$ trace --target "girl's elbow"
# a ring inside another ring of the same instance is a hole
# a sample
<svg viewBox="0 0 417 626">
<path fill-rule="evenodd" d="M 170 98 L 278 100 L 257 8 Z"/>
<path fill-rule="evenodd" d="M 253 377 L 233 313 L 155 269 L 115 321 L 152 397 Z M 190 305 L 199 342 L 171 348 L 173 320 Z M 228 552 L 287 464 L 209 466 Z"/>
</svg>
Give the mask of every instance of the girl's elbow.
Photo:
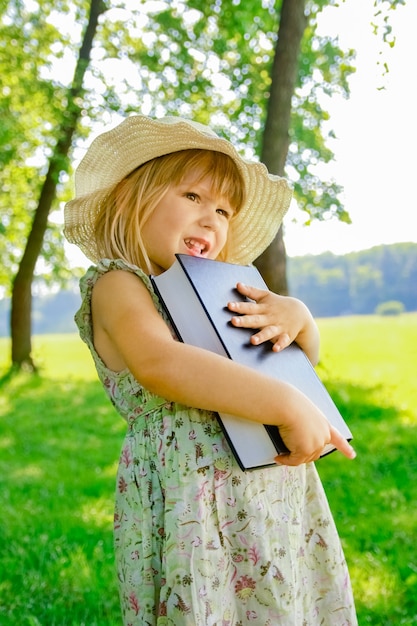
<svg viewBox="0 0 417 626">
<path fill-rule="evenodd" d="M 175 393 L 176 383 L 172 371 L 165 361 L 156 360 L 156 361 L 146 363 L 144 366 L 138 369 L 132 370 L 133 374 L 142 387 L 152 394 L 165 398 L 169 401 L 176 401 Z"/>
</svg>

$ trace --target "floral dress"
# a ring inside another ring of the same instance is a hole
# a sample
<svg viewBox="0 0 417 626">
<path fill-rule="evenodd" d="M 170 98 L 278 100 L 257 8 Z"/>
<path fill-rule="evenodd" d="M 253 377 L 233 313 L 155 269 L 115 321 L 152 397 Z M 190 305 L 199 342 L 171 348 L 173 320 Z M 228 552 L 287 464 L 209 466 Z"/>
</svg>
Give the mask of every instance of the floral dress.
<svg viewBox="0 0 417 626">
<path fill-rule="evenodd" d="M 122 447 L 117 478 L 114 533 L 117 570 L 124 626 L 319 626 L 352 626 L 357 624 L 348 571 L 334 522 L 314 463 L 293 467 L 280 466 L 247 472 L 239 468 L 222 433 L 215 414 L 170 402 L 149 392 L 140 385 L 129 371 L 113 372 L 106 367 L 94 349 L 91 316 L 91 293 L 96 280 L 105 272 L 116 269 L 133 272 L 145 283 L 161 316 L 169 323 L 154 292 L 149 278 L 140 270 L 121 261 L 102 260 L 97 267 L 91 267 L 81 281 L 82 305 L 75 317 L 81 336 L 90 348 L 100 379 L 112 403 L 127 423 L 127 433 Z"/>
</svg>

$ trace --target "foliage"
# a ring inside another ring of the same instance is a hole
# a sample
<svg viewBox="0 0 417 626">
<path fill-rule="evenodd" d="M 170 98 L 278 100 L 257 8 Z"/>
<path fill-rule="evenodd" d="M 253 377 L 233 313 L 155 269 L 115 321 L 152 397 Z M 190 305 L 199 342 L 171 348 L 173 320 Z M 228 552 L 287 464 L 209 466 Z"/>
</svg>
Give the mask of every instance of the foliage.
<svg viewBox="0 0 417 626">
<path fill-rule="evenodd" d="M 350 219 L 339 198 L 342 188 L 336 181 L 326 181 L 320 164 L 330 162 L 334 156 L 327 142 L 336 135 L 329 123 L 329 113 L 324 109 L 325 96 L 330 97 L 338 93 L 347 99 L 349 95 L 348 77 L 355 71 L 353 64 L 355 54 L 352 49 L 344 51 L 339 48 L 337 36 L 318 36 L 316 30 L 320 12 L 327 6 L 335 3 L 323 1 L 308 3 L 307 11 L 309 15 L 308 25 L 302 43 L 300 57 L 299 84 L 293 97 L 293 117 L 290 130 L 291 140 L 287 162 L 289 175 L 294 184 L 295 197 L 301 209 L 305 210 L 308 215 L 307 223 L 315 219 L 323 219 L 335 215 L 341 221 L 349 223 Z"/>
<path fill-rule="evenodd" d="M 101 19 L 93 56 L 85 81 L 86 95 L 82 103 L 82 117 L 74 147 L 77 156 L 83 148 L 85 137 L 98 126 L 134 111 L 157 116 L 169 113 L 192 116 L 203 122 L 211 122 L 221 133 L 226 132 L 248 156 L 259 154 L 270 82 L 269 74 L 278 27 L 281 0 L 269 0 L 261 5 L 230 0 L 203 3 L 190 0 L 182 3 L 110 2 Z M 67 105 L 66 91 L 71 81 L 88 5 L 87 0 L 53 2 L 44 0 L 34 3 L 24 0 L 9 0 L 0 6 L 0 69 L 2 73 L 0 159 L 3 194 L 0 203 L 0 285 L 10 290 L 11 277 L 15 274 L 29 229 L 48 161 L 57 140 L 55 133 Z M 326 212 L 348 220 L 338 198 L 339 186 L 319 180 L 313 169 L 319 162 L 331 160 L 332 154 L 326 144 L 329 133 L 323 125 L 328 116 L 319 103 L 320 93 L 348 92 L 347 77 L 352 70 L 353 52 L 340 50 L 335 38 L 319 38 L 316 32 L 317 15 L 327 2 L 310 0 L 307 4 L 310 20 L 300 59 L 300 82 L 295 99 L 289 166 L 295 177 L 298 198 L 314 219 Z M 57 213 L 51 215 L 51 227 L 36 272 L 53 285 L 67 281 L 59 221 L 62 217 Z M 54 208 L 58 209 L 70 194 L 65 165 L 61 173 L 59 196 Z"/>
<path fill-rule="evenodd" d="M 2 75 L 2 89 L 0 97 L 0 110 L 4 124 L 0 133 L 0 154 L 1 178 L 3 193 L 0 200 L 0 253 L 3 261 L 0 270 L 0 284 L 10 289 L 11 276 L 16 273 L 38 201 L 41 187 L 48 168 L 48 163 L 58 138 L 56 134 L 67 106 L 67 88 L 71 80 L 72 61 L 70 51 L 76 45 L 79 29 L 64 27 L 65 22 L 85 18 L 84 11 L 68 2 L 62 1 L 58 4 L 47 0 L 37 3 L 10 0 L 0 8 L 0 68 Z M 42 266 L 38 268 L 47 280 L 55 278 L 68 279 L 68 272 L 61 269 L 64 264 L 62 234 L 52 222 L 44 244 Z M 66 82 L 55 77 L 57 64 L 66 68 Z M 61 190 L 65 180 L 65 164 L 63 164 L 60 185 Z"/>
<path fill-rule="evenodd" d="M 385 302 L 380 304 L 376 307 L 375 314 L 385 316 L 400 315 L 404 312 L 404 306 L 401 302 L 395 301 Z"/>
<path fill-rule="evenodd" d="M 270 72 L 278 30 L 281 0 L 264 2 L 262 10 L 250 3 L 219 0 L 213 4 L 203 4 L 189 0 L 188 5 L 194 19 L 192 27 L 188 27 L 188 39 L 184 43 L 185 49 L 193 58 L 193 63 L 188 59 L 181 60 L 184 53 L 179 50 L 175 67 L 170 67 L 175 82 L 185 87 L 184 95 L 177 93 L 176 106 L 204 122 L 213 121 L 218 129 L 233 137 L 234 142 L 250 155 L 260 155 L 270 84 Z M 288 157 L 288 169 L 295 184 L 295 195 L 301 207 L 314 219 L 320 219 L 325 215 L 337 215 L 342 221 L 350 221 L 338 197 L 342 187 L 333 182 L 325 181 L 315 173 L 318 164 L 331 161 L 333 154 L 326 143 L 333 133 L 327 124 L 329 116 L 321 103 L 323 94 L 330 96 L 338 92 L 347 97 L 349 93 L 348 77 L 353 71 L 354 50 L 341 51 L 336 37 L 322 37 L 317 34 L 318 15 L 329 2 L 307 1 L 308 25 L 302 43 L 299 61 L 299 79 L 293 101 L 293 112 L 290 132 L 291 142 Z M 178 12 L 175 22 L 165 13 L 155 16 L 156 26 L 164 25 L 161 40 L 171 33 L 181 33 L 180 19 L 186 19 L 186 10 L 182 15 Z M 166 68 L 159 54 L 153 53 L 156 63 L 151 69 L 163 76 Z M 209 95 L 209 109 L 203 97 L 203 92 Z"/>
<path fill-rule="evenodd" d="M 309 307 L 315 316 L 333 316 L 351 314 L 370 314 L 375 312 L 377 306 L 384 302 L 395 300 L 401 302 L 407 312 L 417 310 L 417 243 L 400 243 L 387 246 L 383 245 L 341 256 L 330 253 L 326 253 L 315 256 L 310 255 L 288 259 L 288 274 L 291 295 L 301 298 Z"/>
<path fill-rule="evenodd" d="M 392 11 L 398 8 L 398 7 L 406 4 L 406 0 L 374 0 L 374 16 L 371 24 L 375 35 L 379 37 L 380 41 L 386 46 L 391 48 L 395 46 L 396 38 L 391 25 L 390 19 Z M 389 68 L 387 63 L 384 59 L 384 55 L 381 49 L 381 60 L 378 62 L 381 67 L 383 76 L 389 72 Z"/>
<path fill-rule="evenodd" d="M 0 100 L 0 112 L 2 120 L 0 135 L 0 155 L 1 177 L 3 193 L 0 200 L 1 227 L 0 248 L 2 260 L 0 271 L 0 284 L 6 284 L 10 278 L 10 269 L 15 271 L 29 227 L 31 214 L 35 207 L 40 188 L 40 178 L 45 172 L 46 158 L 51 149 L 52 131 L 59 119 L 60 90 L 41 73 L 50 62 L 50 51 L 55 42 L 63 40 L 57 28 L 47 20 L 43 19 L 41 7 L 35 3 L 30 11 L 24 3 L 16 0 L 3 9 L 0 21 L 0 69 L 2 77 L 2 88 Z M 45 2 L 44 10 L 50 13 L 53 7 Z"/>
<path fill-rule="evenodd" d="M 116 464 L 125 427 L 114 411 L 95 378 L 94 367 L 86 348 L 76 336 L 34 337 L 36 358 L 44 361 L 42 377 L 20 375 L 4 385 L 0 397 L 0 503 L 2 511 L 0 557 L 0 626 L 10 626 L 112 626 L 121 622 L 114 573 L 111 529 Z M 317 463 L 343 543 L 351 574 L 361 626 L 412 626 L 417 614 L 417 560 L 414 536 L 417 519 L 414 503 L 417 497 L 417 412 L 417 391 L 414 380 L 417 319 L 414 313 L 394 318 L 358 317 L 319 320 L 322 339 L 322 359 L 318 369 L 351 427 L 358 456 L 352 463 L 335 453 Z M 0 369 L 5 365 L 1 359 L 4 340 L 0 340 Z"/>
</svg>

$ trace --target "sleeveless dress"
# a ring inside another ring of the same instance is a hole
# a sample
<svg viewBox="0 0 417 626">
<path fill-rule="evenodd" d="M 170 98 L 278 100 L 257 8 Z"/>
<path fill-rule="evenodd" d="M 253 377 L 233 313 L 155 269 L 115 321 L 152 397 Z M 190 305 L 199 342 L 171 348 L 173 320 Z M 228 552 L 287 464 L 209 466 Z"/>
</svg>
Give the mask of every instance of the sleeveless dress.
<svg viewBox="0 0 417 626">
<path fill-rule="evenodd" d="M 217 422 L 215 414 L 170 402 L 149 392 L 140 385 L 129 371 L 113 372 L 106 367 L 94 349 L 91 313 L 91 293 L 96 280 L 108 270 L 130 271 L 141 278 L 149 290 L 157 310 L 169 325 L 149 279 L 142 271 L 119 260 L 102 260 L 97 267 L 91 267 L 81 281 L 82 305 L 75 318 L 82 338 L 90 348 L 101 382 L 112 403 L 127 424 L 127 433 L 123 444 L 118 468 L 114 525 L 115 552 L 124 626 L 355 626 L 357 622 L 348 571 L 329 506 L 314 464 L 291 467 L 282 466 L 246 472 L 239 468 Z"/>
</svg>

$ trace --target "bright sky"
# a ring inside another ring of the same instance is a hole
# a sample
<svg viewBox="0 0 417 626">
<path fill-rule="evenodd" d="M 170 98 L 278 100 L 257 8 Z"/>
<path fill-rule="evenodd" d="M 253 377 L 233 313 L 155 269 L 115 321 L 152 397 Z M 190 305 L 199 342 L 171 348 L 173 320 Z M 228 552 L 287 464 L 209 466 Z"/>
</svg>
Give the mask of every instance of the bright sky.
<svg viewBox="0 0 417 626">
<path fill-rule="evenodd" d="M 344 187 L 343 202 L 351 217 L 353 225 L 346 225 L 333 220 L 327 223 L 314 223 L 309 227 L 303 227 L 304 214 L 292 206 L 285 222 L 285 242 L 289 256 L 319 253 L 328 250 L 338 254 L 368 248 L 375 245 L 409 241 L 417 242 L 416 199 L 411 189 L 413 180 L 417 177 L 415 152 L 417 144 L 416 105 L 416 73 L 412 63 L 416 57 L 417 2 L 411 0 L 390 13 L 390 19 L 396 39 L 395 47 L 390 48 L 373 35 L 370 24 L 373 11 L 373 0 L 348 0 L 337 8 L 329 7 L 319 23 L 322 34 L 338 34 L 342 49 L 351 47 L 357 50 L 356 72 L 350 80 L 351 96 L 349 100 L 335 99 L 327 105 L 338 140 L 331 147 L 337 159 L 325 169 Z M 384 76 L 382 66 L 377 64 L 382 49 L 382 59 L 389 65 L 389 73 Z M 292 218 L 297 218 L 298 224 L 291 223 Z M 386 87 L 382 90 L 377 89 L 382 85 Z"/>
<path fill-rule="evenodd" d="M 415 32 L 417 21 L 417 1 L 411 0 L 390 13 L 390 19 L 396 39 L 395 47 L 391 48 L 381 43 L 381 38 L 373 35 L 371 23 L 374 10 L 374 0 L 346 0 L 337 7 L 328 7 L 320 18 L 319 27 L 322 34 L 338 35 L 341 48 L 353 48 L 357 51 L 356 72 L 350 79 L 351 99 L 333 98 L 326 106 L 331 115 L 331 126 L 338 137 L 331 147 L 336 157 L 334 162 L 326 167 L 326 178 L 333 178 L 344 187 L 343 202 L 351 217 L 353 224 L 347 225 L 334 220 L 325 223 L 317 221 L 308 227 L 302 226 L 306 215 L 293 203 L 285 222 L 285 242 L 289 256 L 320 253 L 329 250 L 337 254 L 369 248 L 375 245 L 409 241 L 417 242 L 416 201 L 414 194 L 410 194 L 412 183 L 417 177 L 415 152 L 417 144 L 417 126 L 415 122 L 416 74 L 412 63 L 417 51 Z M 85 258 L 72 244 L 69 249 L 74 264 L 85 264 Z M 381 59 L 389 65 L 389 73 L 384 75 L 382 65 L 377 62 Z"/>
</svg>

